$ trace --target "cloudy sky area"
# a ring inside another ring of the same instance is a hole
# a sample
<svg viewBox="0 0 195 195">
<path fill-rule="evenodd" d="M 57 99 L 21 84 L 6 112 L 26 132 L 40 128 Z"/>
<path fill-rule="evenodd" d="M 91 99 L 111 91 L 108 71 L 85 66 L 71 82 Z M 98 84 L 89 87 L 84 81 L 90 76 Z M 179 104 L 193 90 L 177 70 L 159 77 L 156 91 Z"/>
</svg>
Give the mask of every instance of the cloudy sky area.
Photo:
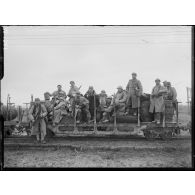
<svg viewBox="0 0 195 195">
<path fill-rule="evenodd" d="M 155 84 L 154 79 L 169 80 L 176 89 L 178 93 L 178 100 L 186 103 L 186 87 L 191 85 L 191 27 L 142 26 L 133 27 L 113 26 L 102 27 L 94 26 L 66 26 L 50 26 L 30 27 L 12 26 L 4 28 L 5 32 L 4 41 L 5 46 L 4 55 L 5 74 L 1 86 L 2 103 L 6 103 L 7 94 L 11 94 L 11 101 L 21 105 L 25 102 L 29 102 L 31 94 L 44 100 L 43 93 L 47 91 L 52 92 L 56 89 L 57 84 L 62 84 L 64 90 L 67 92 L 70 86 L 69 81 L 74 80 L 77 86 L 82 85 L 81 92 L 85 93 L 89 85 L 93 85 L 98 93 L 104 88 L 109 96 L 115 92 L 118 85 L 126 86 L 128 81 L 131 77 L 131 72 L 137 72 L 139 81 L 141 80 L 145 93 L 150 93 Z"/>
</svg>

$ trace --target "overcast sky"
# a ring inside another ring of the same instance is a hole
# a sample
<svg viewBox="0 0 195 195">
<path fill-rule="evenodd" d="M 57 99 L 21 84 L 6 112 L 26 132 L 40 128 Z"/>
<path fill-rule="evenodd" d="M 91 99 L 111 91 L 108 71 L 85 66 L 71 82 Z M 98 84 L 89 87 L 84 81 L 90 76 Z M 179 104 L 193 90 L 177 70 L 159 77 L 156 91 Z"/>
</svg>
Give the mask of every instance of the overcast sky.
<svg viewBox="0 0 195 195">
<path fill-rule="evenodd" d="M 25 27 L 19 26 L 4 27 L 5 32 L 4 39 L 5 48 L 4 53 L 4 77 L 2 83 L 2 102 L 6 103 L 7 94 L 9 93 L 11 97 L 11 101 L 21 105 L 25 102 L 29 102 L 31 94 L 44 100 L 43 93 L 47 91 L 52 92 L 56 89 L 58 84 L 63 85 L 63 90 L 68 91 L 70 86 L 69 81 L 74 80 L 77 86 L 82 85 L 81 92 L 85 93 L 91 84 L 98 93 L 103 89 L 110 95 L 116 92 L 116 86 L 121 85 L 125 88 L 132 72 L 136 72 L 140 81 L 142 82 L 143 88 L 145 93 L 151 93 L 152 88 L 155 84 L 154 80 L 159 77 L 162 81 L 167 80 L 171 82 L 178 92 L 178 100 L 186 103 L 186 86 L 191 87 L 191 27 L 169 26 L 139 26 L 135 27 L 131 26 L 108 26 L 104 27 L 98 26 L 29 26 Z"/>
</svg>

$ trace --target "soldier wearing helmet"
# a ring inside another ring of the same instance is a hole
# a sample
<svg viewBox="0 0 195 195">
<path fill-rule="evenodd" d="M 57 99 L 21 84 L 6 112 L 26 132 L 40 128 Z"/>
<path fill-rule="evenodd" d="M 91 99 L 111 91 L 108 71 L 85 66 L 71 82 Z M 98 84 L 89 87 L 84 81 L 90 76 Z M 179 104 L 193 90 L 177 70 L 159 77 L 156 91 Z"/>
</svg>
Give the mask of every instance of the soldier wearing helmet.
<svg viewBox="0 0 195 195">
<path fill-rule="evenodd" d="M 160 124 L 160 115 L 164 110 L 164 101 L 163 97 L 166 92 L 167 92 L 166 88 L 161 85 L 160 83 L 160 79 L 157 78 L 155 81 L 156 85 L 153 87 L 152 92 L 150 98 L 150 106 L 149 111 L 150 113 L 154 113 L 154 118 L 155 120 L 153 121 L 158 123 L 156 124 Z"/>
<path fill-rule="evenodd" d="M 62 90 L 62 86 L 61 85 L 57 85 L 57 90 L 55 91 L 51 94 L 48 95 L 55 97 L 55 98 L 59 97 L 57 98 L 62 97 L 66 99 L 67 96 L 66 95 L 65 91 Z"/>
<path fill-rule="evenodd" d="M 136 115 L 137 115 L 138 103 L 139 98 L 137 98 L 141 96 L 143 92 L 143 88 L 141 83 L 140 80 L 137 79 L 137 74 L 133 72 L 132 75 L 132 79 L 130 79 L 126 87 L 127 95 L 127 103 L 126 101 L 127 106 L 127 110 L 126 114 L 129 114 L 130 106 L 131 106 L 133 110 L 133 114 Z"/>
<path fill-rule="evenodd" d="M 70 81 L 70 88 L 68 93 L 68 97 L 71 99 L 69 99 L 70 103 L 70 108 L 69 108 L 71 112 L 73 111 L 72 108 L 73 100 L 76 95 L 77 91 L 78 93 L 79 91 L 81 87 L 82 86 L 78 87 L 76 86 L 74 81 Z"/>
<path fill-rule="evenodd" d="M 91 115 L 89 111 L 89 102 L 85 97 L 81 96 L 80 92 L 78 91 L 77 91 L 72 103 L 73 110 L 73 114 L 75 117 L 75 113 L 77 113 L 76 120 L 77 123 L 80 123 L 84 117 L 83 118 L 82 113 L 86 116 L 86 122 L 89 122 L 91 118 Z"/>
<path fill-rule="evenodd" d="M 94 86 L 89 86 L 89 88 L 87 92 L 86 92 L 84 96 L 89 102 L 89 109 L 91 116 L 91 120 L 94 120 L 94 110 L 96 106 L 96 117 L 97 115 L 97 109 L 99 106 L 99 95 L 97 94 L 96 93 L 93 87 Z"/>
<path fill-rule="evenodd" d="M 64 116 L 68 114 L 67 110 L 68 112 L 67 101 L 62 97 L 60 97 L 56 99 L 56 104 L 54 108 L 54 124 L 57 125 L 58 125 L 61 120 L 63 117 Z"/>
<path fill-rule="evenodd" d="M 111 114 L 112 115 L 114 108 L 116 109 L 116 113 L 113 114 L 122 115 L 125 113 L 125 105 L 127 100 L 127 96 L 122 86 L 118 86 L 117 88 L 117 92 L 114 96 L 110 105 L 106 110 L 105 108 L 105 112 L 103 114 L 103 122 L 108 122 L 110 118 Z"/>
</svg>

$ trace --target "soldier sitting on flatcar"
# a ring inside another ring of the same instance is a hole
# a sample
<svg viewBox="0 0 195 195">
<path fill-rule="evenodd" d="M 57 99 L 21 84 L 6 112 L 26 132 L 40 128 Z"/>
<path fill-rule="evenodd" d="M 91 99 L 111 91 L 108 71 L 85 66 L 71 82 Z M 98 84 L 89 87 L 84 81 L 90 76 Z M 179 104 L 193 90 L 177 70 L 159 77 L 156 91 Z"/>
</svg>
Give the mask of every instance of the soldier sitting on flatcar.
<svg viewBox="0 0 195 195">
<path fill-rule="evenodd" d="M 127 96 L 125 92 L 122 87 L 123 86 L 120 86 L 116 88 L 118 89 L 118 90 L 116 94 L 112 100 L 111 104 L 110 105 L 106 110 L 105 108 L 105 112 L 103 114 L 103 121 L 101 122 L 108 122 L 110 120 L 110 116 L 111 116 L 114 110 L 114 108 L 116 109 L 116 113 L 113 113 L 119 115 L 124 115 L 125 111 L 125 105 L 127 98 Z"/>
<path fill-rule="evenodd" d="M 70 81 L 70 88 L 68 94 L 69 99 L 70 103 L 70 108 L 69 109 L 72 113 L 73 110 L 72 109 L 74 97 L 75 97 L 77 92 L 79 92 L 79 91 L 81 87 L 82 86 L 78 87 L 76 86 L 74 81 Z"/>
<path fill-rule="evenodd" d="M 55 91 L 51 94 L 49 92 L 49 95 L 54 97 L 55 98 L 59 97 L 57 98 L 62 97 L 63 97 L 65 100 L 67 96 L 66 95 L 65 91 L 62 90 L 62 86 L 61 85 L 57 85 L 57 90 Z"/>
<path fill-rule="evenodd" d="M 89 102 L 85 97 L 81 96 L 80 92 L 77 92 L 72 104 L 73 106 L 73 111 L 74 109 L 73 115 L 75 116 L 76 114 L 76 122 L 79 123 L 81 122 L 84 117 L 82 116 L 82 112 L 85 116 L 86 114 L 86 122 L 89 122 L 91 117 L 91 115 L 89 111 Z"/>
<path fill-rule="evenodd" d="M 62 97 L 58 98 L 57 98 L 55 107 L 54 108 L 54 124 L 58 125 L 61 120 L 63 117 L 64 116 L 68 114 L 68 112 L 67 101 Z"/>
</svg>

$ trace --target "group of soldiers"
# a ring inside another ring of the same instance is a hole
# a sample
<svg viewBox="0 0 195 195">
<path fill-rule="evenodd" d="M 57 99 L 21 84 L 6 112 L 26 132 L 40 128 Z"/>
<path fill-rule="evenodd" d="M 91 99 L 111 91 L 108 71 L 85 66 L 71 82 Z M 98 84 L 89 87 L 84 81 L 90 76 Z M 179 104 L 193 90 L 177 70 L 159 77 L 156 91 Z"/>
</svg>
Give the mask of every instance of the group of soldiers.
<svg viewBox="0 0 195 195">
<path fill-rule="evenodd" d="M 80 92 L 81 85 L 80 88 L 76 86 L 74 81 L 70 81 L 70 88 L 68 94 L 62 90 L 62 86 L 60 85 L 57 86 L 57 90 L 52 93 L 47 92 L 43 94 L 45 98 L 44 104 L 41 104 L 40 98 L 35 98 L 35 103 L 31 107 L 29 113 L 29 118 L 33 124 L 33 128 L 32 135 L 37 135 L 37 142 L 42 141 L 40 142 L 45 143 L 46 127 L 46 123 L 48 118 L 52 118 L 53 124 L 54 126 L 59 124 L 64 115 L 70 115 L 75 118 L 77 124 L 84 120 L 88 124 L 96 119 L 97 111 L 100 115 L 100 121 L 105 123 L 110 121 L 111 116 L 116 115 L 127 115 L 131 112 L 134 116 L 138 116 L 138 111 L 140 107 L 140 97 L 144 96 L 143 89 L 141 82 L 137 78 L 137 74 L 132 72 L 132 79 L 130 79 L 126 87 L 125 91 L 122 86 L 118 86 L 116 94 L 112 96 L 107 96 L 105 90 L 102 90 L 100 94 L 97 94 L 94 89 L 93 86 L 89 86 L 88 90 L 83 96 Z M 176 103 L 177 94 L 175 88 L 171 86 L 171 82 L 164 81 L 162 86 L 159 79 L 154 80 L 156 84 L 153 88 L 150 97 L 150 107 L 149 112 L 154 113 L 154 118 L 156 123 L 160 123 L 160 113 L 163 112 L 164 106 L 164 100 L 171 100 Z"/>
</svg>

